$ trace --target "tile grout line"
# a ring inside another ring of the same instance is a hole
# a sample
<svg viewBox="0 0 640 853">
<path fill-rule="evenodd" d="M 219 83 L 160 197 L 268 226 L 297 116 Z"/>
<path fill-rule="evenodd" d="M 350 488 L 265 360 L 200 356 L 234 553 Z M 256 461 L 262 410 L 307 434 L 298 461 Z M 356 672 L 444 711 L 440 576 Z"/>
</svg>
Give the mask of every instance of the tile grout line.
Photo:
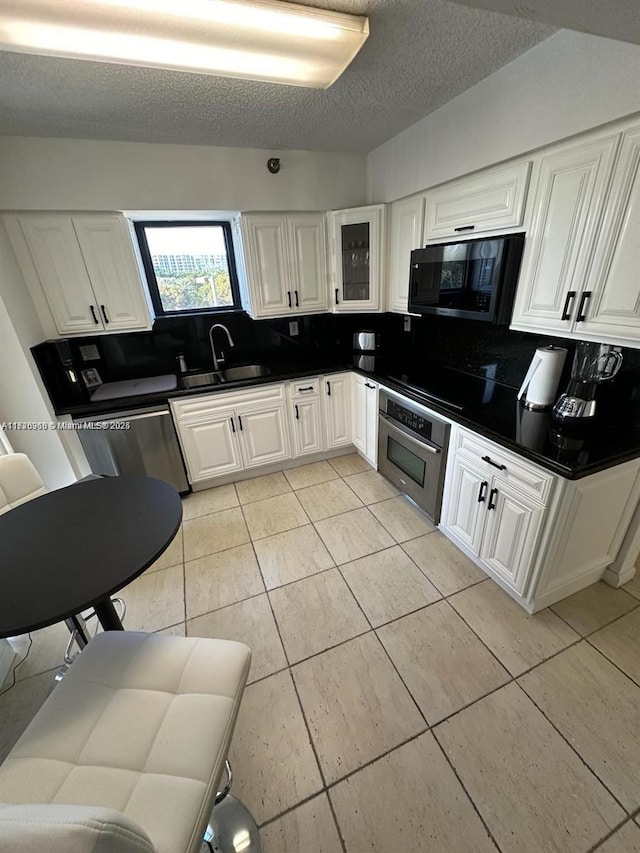
<svg viewBox="0 0 640 853">
<path fill-rule="evenodd" d="M 589 849 L 586 853 L 594 853 L 595 850 L 601 849 L 602 845 L 608 841 L 628 824 L 630 823 L 635 824 L 633 817 L 627 817 L 608 833 L 591 847 Z"/>
</svg>

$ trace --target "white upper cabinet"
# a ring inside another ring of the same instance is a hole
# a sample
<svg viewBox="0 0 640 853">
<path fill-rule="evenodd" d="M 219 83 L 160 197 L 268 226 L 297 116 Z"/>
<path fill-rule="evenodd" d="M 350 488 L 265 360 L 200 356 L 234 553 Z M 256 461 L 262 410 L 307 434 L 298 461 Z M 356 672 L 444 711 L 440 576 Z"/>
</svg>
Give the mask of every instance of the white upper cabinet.
<svg viewBox="0 0 640 853">
<path fill-rule="evenodd" d="M 325 213 L 298 213 L 294 214 L 247 214 L 240 217 L 246 274 L 246 289 L 248 304 L 244 306 L 252 317 L 261 318 L 316 313 L 328 310 L 328 286 Z"/>
<path fill-rule="evenodd" d="M 107 332 L 149 328 L 149 318 L 146 301 L 142 288 L 136 259 L 127 225 L 123 217 L 110 215 L 102 216 L 73 216 L 73 225 L 100 310 L 99 315 Z"/>
<path fill-rule="evenodd" d="M 603 211 L 618 141 L 617 134 L 591 141 L 560 145 L 542 155 L 539 163 L 537 183 L 531 209 L 522 265 L 512 319 L 512 327 L 533 331 L 564 335 L 570 334 L 576 325 L 585 301 L 582 296 L 597 233 Z"/>
<path fill-rule="evenodd" d="M 16 253 L 30 288 L 41 286 L 58 331 L 61 335 L 88 334 L 96 332 L 137 330 L 151 328 L 151 320 L 137 262 L 125 219 L 119 214 L 72 215 L 54 213 L 39 215 L 24 214 L 18 217 L 28 256 L 22 246 L 16 245 Z M 33 269 L 39 281 L 33 282 Z M 9 232 L 16 238 L 14 229 Z"/>
<path fill-rule="evenodd" d="M 522 226 L 531 162 L 526 160 L 486 170 L 476 175 L 450 182 L 427 192 L 424 234 L 424 243 L 506 231 L 513 231 Z"/>
<path fill-rule="evenodd" d="M 379 312 L 385 310 L 383 287 L 385 225 L 385 205 L 374 205 L 361 208 L 330 212 L 330 223 L 333 295 L 331 308 L 335 312 Z"/>
<path fill-rule="evenodd" d="M 410 272 L 410 255 L 412 250 L 421 248 L 424 225 L 425 195 L 419 195 L 393 202 L 390 206 L 389 257 L 387 288 L 387 311 L 406 314 L 408 310 L 408 295 Z"/>
<path fill-rule="evenodd" d="M 611 192 L 606 208 L 601 235 L 596 247 L 592 269 L 581 298 L 583 303 L 582 320 L 576 330 L 578 335 L 640 346 L 640 128 L 636 128 L 624 134 Z"/>
</svg>

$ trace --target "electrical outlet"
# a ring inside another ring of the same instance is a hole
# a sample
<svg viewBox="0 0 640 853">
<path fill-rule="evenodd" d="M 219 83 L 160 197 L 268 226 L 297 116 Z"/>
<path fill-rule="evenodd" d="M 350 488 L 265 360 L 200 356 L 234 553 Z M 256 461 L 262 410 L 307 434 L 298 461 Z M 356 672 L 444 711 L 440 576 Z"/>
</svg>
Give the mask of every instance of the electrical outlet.
<svg viewBox="0 0 640 853">
<path fill-rule="evenodd" d="M 297 336 L 299 333 L 299 327 L 298 322 L 299 321 L 295 320 L 293 321 L 289 321 L 289 332 L 290 336 Z"/>
<path fill-rule="evenodd" d="M 407 316 L 404 317 L 404 326 L 403 328 L 405 332 L 407 332 L 411 331 L 411 317 L 407 315 Z"/>
</svg>

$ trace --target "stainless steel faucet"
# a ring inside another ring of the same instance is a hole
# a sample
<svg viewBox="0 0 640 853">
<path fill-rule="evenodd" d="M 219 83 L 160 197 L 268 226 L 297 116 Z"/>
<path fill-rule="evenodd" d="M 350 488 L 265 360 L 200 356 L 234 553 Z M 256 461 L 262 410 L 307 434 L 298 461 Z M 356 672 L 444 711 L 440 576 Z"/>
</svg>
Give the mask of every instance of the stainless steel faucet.
<svg viewBox="0 0 640 853">
<path fill-rule="evenodd" d="M 234 346 L 234 344 L 230 334 L 226 326 L 216 323 L 211 326 L 209 330 L 209 337 L 213 360 L 214 371 L 218 371 L 220 363 L 225 361 L 224 357 L 218 358 L 213 339 L 213 331 L 217 328 L 223 329 L 227 336 L 230 348 Z"/>
</svg>

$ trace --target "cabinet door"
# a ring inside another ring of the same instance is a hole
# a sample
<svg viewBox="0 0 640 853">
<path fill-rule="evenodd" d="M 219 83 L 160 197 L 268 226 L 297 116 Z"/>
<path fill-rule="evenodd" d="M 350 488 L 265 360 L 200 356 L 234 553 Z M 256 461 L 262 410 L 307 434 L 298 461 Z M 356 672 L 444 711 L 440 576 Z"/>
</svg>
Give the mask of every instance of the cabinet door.
<svg viewBox="0 0 640 853">
<path fill-rule="evenodd" d="M 422 239 L 425 201 L 424 196 L 417 196 L 391 203 L 390 212 L 389 267 L 387 305 L 389 311 L 406 314 L 408 310 L 408 294 L 410 271 L 410 252 L 422 246 Z"/>
<path fill-rule="evenodd" d="M 331 213 L 332 231 L 332 262 L 334 283 L 333 310 L 339 312 L 381 311 L 383 307 L 381 296 L 383 261 L 384 221 L 384 204 L 345 211 L 335 211 Z"/>
<path fill-rule="evenodd" d="M 589 334 L 601 341 L 608 337 L 620 342 L 640 343 L 640 285 L 638 275 L 640 267 L 640 128 L 623 135 L 622 145 L 601 236 L 594 254 L 594 265 L 583 296 L 585 321 L 576 324 L 576 335 Z"/>
<path fill-rule="evenodd" d="M 560 147 L 542 157 L 531 222 L 527 235 L 512 321 L 513 327 L 566 334 L 573 328 L 592 253 L 595 236 L 600 223 L 617 144 L 618 136 L 611 136 L 592 142 Z"/>
<path fill-rule="evenodd" d="M 352 399 L 352 440 L 354 445 L 363 455 L 367 456 L 367 391 L 364 377 L 353 374 Z"/>
<path fill-rule="evenodd" d="M 326 228 L 326 218 L 324 214 L 309 213 L 287 217 L 287 226 L 288 244 L 291 255 L 293 309 L 298 313 L 305 314 L 328 311 L 328 278 Z"/>
<path fill-rule="evenodd" d="M 291 452 L 287 422 L 287 415 L 285 402 L 268 406 L 264 406 L 258 409 L 254 407 L 238 407 L 237 411 L 245 468 L 256 467 L 291 458 Z"/>
<path fill-rule="evenodd" d="M 237 419 L 232 411 L 216 412 L 200 420 L 178 422 L 178 431 L 188 470 L 190 483 L 193 483 L 244 469 L 237 432 Z"/>
<path fill-rule="evenodd" d="M 477 175 L 451 182 L 428 192 L 426 198 L 426 208 L 424 242 L 460 237 L 517 228 L 522 225 L 525 201 L 531 163 L 527 161 L 484 171 Z"/>
<path fill-rule="evenodd" d="M 37 273 L 59 332 L 64 335 L 105 330 L 98 313 L 99 309 L 73 226 L 71 217 L 55 214 L 38 216 L 20 216 L 20 223 Z"/>
<path fill-rule="evenodd" d="M 479 555 L 485 517 L 484 509 L 487 505 L 490 481 L 483 471 L 456 454 L 448 464 L 453 467 L 449 475 L 442 513 L 442 526 L 470 550 L 475 555 Z"/>
<path fill-rule="evenodd" d="M 511 586 L 514 591 L 522 594 L 533 557 L 543 513 L 543 509 L 535 504 L 525 501 L 517 491 L 496 477 L 491 484 L 487 499 L 485 529 L 480 552 L 480 558 L 486 566 Z"/>
<path fill-rule="evenodd" d="M 73 225 L 98 305 L 99 314 L 106 331 L 114 332 L 126 330 L 150 328 L 151 323 L 139 270 L 131 242 L 131 238 L 124 218 L 116 215 L 99 216 L 95 215 L 73 216 Z"/>
<path fill-rule="evenodd" d="M 339 447 L 350 444 L 352 440 L 351 411 L 351 374 L 333 374 L 325 377 L 324 376 L 322 392 L 327 449 Z"/>
<path fill-rule="evenodd" d="M 293 298 L 287 250 L 286 219 L 283 215 L 252 215 L 244 216 L 241 221 L 246 265 L 247 281 L 251 296 L 252 317 L 282 316 L 289 313 L 293 305 Z"/>
<path fill-rule="evenodd" d="M 323 451 L 323 436 L 320 397 L 310 397 L 297 400 L 291 403 L 293 419 L 292 421 L 294 446 L 294 455 L 298 456 Z"/>
</svg>

